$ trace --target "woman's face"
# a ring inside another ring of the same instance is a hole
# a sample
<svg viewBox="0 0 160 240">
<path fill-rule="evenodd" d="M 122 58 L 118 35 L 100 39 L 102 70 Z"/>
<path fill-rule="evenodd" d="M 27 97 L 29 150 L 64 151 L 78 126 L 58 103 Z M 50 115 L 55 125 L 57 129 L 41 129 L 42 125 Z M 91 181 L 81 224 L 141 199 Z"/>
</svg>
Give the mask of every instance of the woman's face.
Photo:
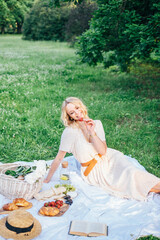
<svg viewBox="0 0 160 240">
<path fill-rule="evenodd" d="M 71 103 L 68 103 L 66 107 L 66 111 L 69 116 L 73 119 L 75 120 L 79 120 L 79 119 L 84 117 L 83 111 L 79 105 L 77 105 L 79 104 L 75 105 Z"/>
</svg>

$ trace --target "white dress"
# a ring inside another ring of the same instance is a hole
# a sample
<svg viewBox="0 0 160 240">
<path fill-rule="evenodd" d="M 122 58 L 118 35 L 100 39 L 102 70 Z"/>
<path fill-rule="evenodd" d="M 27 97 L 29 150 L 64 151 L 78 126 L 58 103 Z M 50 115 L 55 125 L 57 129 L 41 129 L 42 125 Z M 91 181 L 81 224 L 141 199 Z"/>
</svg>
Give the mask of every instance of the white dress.
<svg viewBox="0 0 160 240">
<path fill-rule="evenodd" d="M 81 163 L 88 162 L 94 158 L 98 161 L 91 171 L 88 176 L 84 176 L 84 172 L 87 167 L 81 167 L 81 171 L 84 181 L 89 184 L 103 188 L 106 192 L 119 197 L 136 199 L 141 201 L 145 200 L 151 188 L 160 182 L 160 178 L 157 177 L 147 171 L 141 170 L 134 165 L 124 154 L 114 149 L 108 148 L 106 154 L 100 158 L 91 143 L 88 142 L 79 128 L 75 127 L 66 127 L 63 132 L 61 137 L 61 141 L 59 150 L 66 151 L 64 152 L 72 153 L 77 160 Z M 105 141 L 105 135 L 103 127 L 101 121 L 95 119 L 95 131 L 98 137 L 103 141 Z"/>
</svg>

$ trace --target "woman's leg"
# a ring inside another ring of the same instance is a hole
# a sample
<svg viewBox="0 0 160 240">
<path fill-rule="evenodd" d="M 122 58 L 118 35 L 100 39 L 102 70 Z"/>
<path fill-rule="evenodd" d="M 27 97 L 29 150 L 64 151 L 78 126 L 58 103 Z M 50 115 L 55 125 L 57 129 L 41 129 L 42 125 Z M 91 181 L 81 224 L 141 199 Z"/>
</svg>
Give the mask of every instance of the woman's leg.
<svg viewBox="0 0 160 240">
<path fill-rule="evenodd" d="M 160 193 L 160 183 L 159 183 L 155 185 L 150 191 L 151 192 Z"/>
</svg>

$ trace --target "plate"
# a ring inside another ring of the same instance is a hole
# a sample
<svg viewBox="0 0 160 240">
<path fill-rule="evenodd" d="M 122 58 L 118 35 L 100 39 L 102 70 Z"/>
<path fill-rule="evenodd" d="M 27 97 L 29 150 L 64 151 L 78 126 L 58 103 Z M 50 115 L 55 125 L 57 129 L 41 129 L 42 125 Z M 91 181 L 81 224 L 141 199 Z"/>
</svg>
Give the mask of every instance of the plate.
<svg viewBox="0 0 160 240">
<path fill-rule="evenodd" d="M 69 208 L 69 205 L 67 204 L 63 204 L 62 208 L 61 206 L 59 210 L 61 211 L 56 215 L 52 216 L 49 216 L 43 215 L 38 212 L 39 215 L 45 217 L 59 217 L 63 215 Z"/>
<path fill-rule="evenodd" d="M 77 198 L 78 193 L 75 191 L 71 191 L 73 192 L 68 192 L 67 195 L 69 195 L 73 200 L 76 196 Z"/>
<path fill-rule="evenodd" d="M 13 211 L 19 210 L 22 209 L 20 210 L 25 210 L 29 209 L 34 205 L 31 203 L 29 203 L 29 205 L 25 207 L 18 207 L 18 209 L 10 211 L 3 210 L 3 208 L 0 209 L 0 214 L 8 214 Z"/>
</svg>

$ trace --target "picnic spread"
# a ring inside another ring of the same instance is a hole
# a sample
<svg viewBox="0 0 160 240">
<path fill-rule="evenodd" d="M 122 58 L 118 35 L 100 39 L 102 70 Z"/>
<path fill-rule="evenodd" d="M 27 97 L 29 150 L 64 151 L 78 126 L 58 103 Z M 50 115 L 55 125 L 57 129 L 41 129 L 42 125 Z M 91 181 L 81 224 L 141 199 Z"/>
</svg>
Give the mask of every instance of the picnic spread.
<svg viewBox="0 0 160 240">
<path fill-rule="evenodd" d="M 52 240 L 50 239 L 63 240 L 86 239 L 86 237 L 70 235 L 68 234 L 70 222 L 74 220 L 81 220 L 107 224 L 108 228 L 108 236 L 91 237 L 91 239 L 125 240 L 131 240 L 139 238 L 140 236 L 153 235 L 160 238 L 160 194 L 150 193 L 146 201 L 139 201 L 130 199 L 126 199 L 113 196 L 107 193 L 101 188 L 87 184 L 81 176 L 80 165 L 72 155 L 63 159 L 68 162 L 70 178 L 70 184 L 64 185 L 60 180 L 60 174 L 61 168 L 59 167 L 49 183 L 43 183 L 46 174 L 45 170 L 45 163 L 50 167 L 52 160 L 48 161 L 20 162 L 16 162 L 10 166 L 10 164 L 0 164 L 0 240 L 9 239 L 40 239 Z M 136 167 L 144 171 L 144 167 L 139 164 L 138 161 L 130 157 L 126 156 Z M 68 180 L 64 174 L 62 180 Z M 8 175 L 3 175 L 7 172 Z"/>
</svg>

